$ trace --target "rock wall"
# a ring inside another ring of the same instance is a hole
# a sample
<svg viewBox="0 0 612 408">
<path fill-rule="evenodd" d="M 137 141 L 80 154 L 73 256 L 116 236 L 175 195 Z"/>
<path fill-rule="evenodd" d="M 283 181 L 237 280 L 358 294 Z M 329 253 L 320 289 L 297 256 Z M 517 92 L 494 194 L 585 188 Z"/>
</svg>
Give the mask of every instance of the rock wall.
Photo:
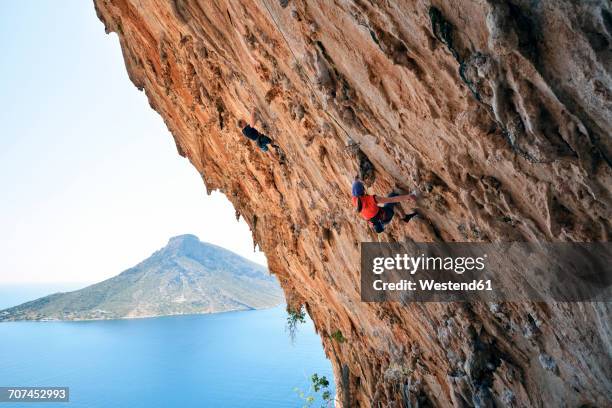
<svg viewBox="0 0 612 408">
<path fill-rule="evenodd" d="M 255 242 L 265 251 L 271 271 L 279 277 L 292 309 L 304 305 L 313 319 L 335 371 L 339 407 L 498 406 L 611 406 L 612 394 L 610 305 L 605 303 L 562 304 L 472 303 L 375 304 L 359 302 L 359 250 L 361 241 L 540 241 L 607 241 L 610 229 L 612 123 L 610 66 L 611 59 L 612 11 L 608 1 L 532 0 L 240 0 L 95 0 L 96 9 L 108 32 L 118 33 L 131 81 L 146 92 L 151 106 L 161 115 L 175 138 L 178 152 L 199 169 L 208 190 L 222 190 L 251 227 Z M 380 238 L 351 209 L 349 187 L 356 173 L 366 179 L 372 193 L 384 194 L 395 188 L 420 188 L 422 219 L 408 223 L 395 222 Z M 235 123 L 253 112 L 280 150 L 263 153 L 241 134 Z"/>
</svg>

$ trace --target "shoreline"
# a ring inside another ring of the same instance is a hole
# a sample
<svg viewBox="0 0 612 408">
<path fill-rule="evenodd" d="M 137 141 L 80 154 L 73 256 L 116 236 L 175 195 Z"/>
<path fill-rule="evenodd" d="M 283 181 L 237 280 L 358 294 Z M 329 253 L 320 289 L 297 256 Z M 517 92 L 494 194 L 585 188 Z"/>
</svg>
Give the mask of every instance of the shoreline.
<svg viewBox="0 0 612 408">
<path fill-rule="evenodd" d="M 128 316 L 126 317 L 102 318 L 96 318 L 82 319 L 78 318 L 72 319 L 29 319 L 7 320 L 0 320 L 0 324 L 5 323 L 20 323 L 24 322 L 47 323 L 63 322 L 67 323 L 74 322 L 89 322 L 110 321 L 133 320 L 140 320 L 162 318 L 186 316 L 201 316 L 222 314 L 253 311 L 268 310 L 278 307 L 284 304 L 283 302 L 276 305 L 267 307 L 238 309 L 228 310 L 216 312 L 188 313 L 183 313 L 159 315 Z"/>
</svg>

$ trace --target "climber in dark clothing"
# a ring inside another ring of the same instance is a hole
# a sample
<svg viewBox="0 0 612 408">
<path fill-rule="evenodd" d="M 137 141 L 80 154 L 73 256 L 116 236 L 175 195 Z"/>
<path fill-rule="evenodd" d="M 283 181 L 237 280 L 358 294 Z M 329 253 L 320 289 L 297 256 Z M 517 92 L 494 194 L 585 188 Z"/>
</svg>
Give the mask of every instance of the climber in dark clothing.
<svg viewBox="0 0 612 408">
<path fill-rule="evenodd" d="M 272 139 L 266 135 L 262 134 L 256 129 L 250 125 L 246 123 L 246 121 L 241 118 L 238 122 L 238 127 L 242 129 L 242 132 L 244 136 L 256 142 L 257 146 L 263 151 L 266 152 L 269 150 L 267 145 L 271 144 L 274 148 L 277 145 L 272 144 Z M 254 115 L 252 115 L 251 123 L 255 124 Z"/>
<path fill-rule="evenodd" d="M 361 216 L 368 221 L 376 233 L 382 233 L 386 225 L 390 223 L 394 215 L 394 208 L 399 202 L 411 200 L 415 203 L 419 194 L 415 191 L 410 194 L 401 195 L 395 192 L 393 192 L 386 197 L 366 194 L 364 184 L 356 178 L 352 186 L 352 198 L 353 204 Z M 404 216 L 403 221 L 407 222 L 419 214 L 415 209 L 413 212 Z"/>
</svg>

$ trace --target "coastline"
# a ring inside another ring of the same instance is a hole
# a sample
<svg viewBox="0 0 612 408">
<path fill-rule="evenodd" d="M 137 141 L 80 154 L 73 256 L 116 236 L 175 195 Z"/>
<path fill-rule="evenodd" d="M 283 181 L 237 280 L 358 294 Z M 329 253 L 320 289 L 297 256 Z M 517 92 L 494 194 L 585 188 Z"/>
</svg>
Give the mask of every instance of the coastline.
<svg viewBox="0 0 612 408">
<path fill-rule="evenodd" d="M 274 309 L 284 304 L 282 302 L 276 305 L 267 307 L 255 308 L 234 309 L 215 312 L 189 313 L 182 313 L 158 315 L 152 315 L 132 316 L 108 318 L 91 318 L 59 319 L 27 319 L 5 320 L 0 320 L 0 324 L 5 323 L 34 322 L 40 323 L 57 322 L 78 322 L 101 321 L 133 320 L 138 320 L 162 318 L 172 317 L 187 316 L 214 315 L 219 314 L 254 311 Z"/>
</svg>

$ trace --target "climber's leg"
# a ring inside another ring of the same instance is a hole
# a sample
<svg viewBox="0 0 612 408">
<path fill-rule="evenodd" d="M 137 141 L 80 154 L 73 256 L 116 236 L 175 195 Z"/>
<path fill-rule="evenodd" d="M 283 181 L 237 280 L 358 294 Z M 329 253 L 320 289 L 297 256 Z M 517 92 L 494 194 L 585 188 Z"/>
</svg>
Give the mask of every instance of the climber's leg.
<svg viewBox="0 0 612 408">
<path fill-rule="evenodd" d="M 385 225 L 389 223 L 392 219 L 394 215 L 394 207 L 399 203 L 387 203 L 379 210 L 383 213 L 381 219 L 382 224 Z M 400 195 L 396 192 L 392 192 L 386 197 L 394 197 Z"/>
<path fill-rule="evenodd" d="M 257 140 L 257 144 L 262 151 L 268 151 L 268 146 L 266 146 L 272 142 L 272 139 L 265 135 L 260 135 Z"/>
<path fill-rule="evenodd" d="M 399 203 L 386 203 L 383 208 L 388 208 L 392 209 Z M 387 197 L 394 197 L 400 195 L 400 194 L 394 191 L 387 195 Z"/>
</svg>

